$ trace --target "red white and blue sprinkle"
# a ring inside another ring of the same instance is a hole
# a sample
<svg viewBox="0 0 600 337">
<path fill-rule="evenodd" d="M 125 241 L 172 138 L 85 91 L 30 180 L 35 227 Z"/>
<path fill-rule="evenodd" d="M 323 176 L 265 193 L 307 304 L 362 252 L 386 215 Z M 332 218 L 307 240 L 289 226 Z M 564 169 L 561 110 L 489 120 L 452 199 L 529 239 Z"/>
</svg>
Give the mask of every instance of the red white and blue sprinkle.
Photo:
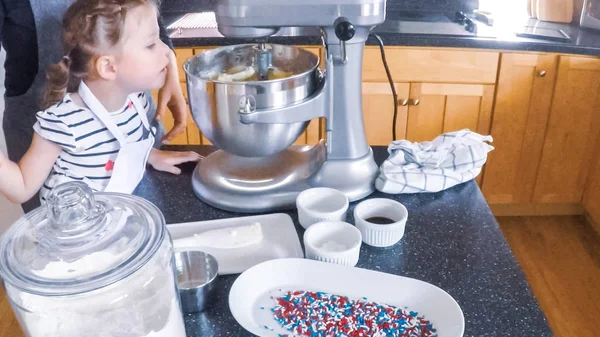
<svg viewBox="0 0 600 337">
<path fill-rule="evenodd" d="M 285 329 L 295 336 L 328 337 L 437 337 L 437 331 L 430 322 L 416 312 L 392 306 L 370 302 L 365 298 L 358 300 L 352 300 L 346 297 L 321 292 L 301 291 L 289 291 L 283 295 L 274 299 L 276 305 L 272 310 L 275 320 Z"/>
</svg>

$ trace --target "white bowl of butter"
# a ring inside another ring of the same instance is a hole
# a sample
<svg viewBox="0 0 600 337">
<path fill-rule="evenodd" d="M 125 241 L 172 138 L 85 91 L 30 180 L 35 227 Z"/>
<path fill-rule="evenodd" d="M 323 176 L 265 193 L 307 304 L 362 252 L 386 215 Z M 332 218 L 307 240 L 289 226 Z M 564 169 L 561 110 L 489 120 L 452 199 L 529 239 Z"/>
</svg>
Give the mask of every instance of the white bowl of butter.
<svg viewBox="0 0 600 337">
<path fill-rule="evenodd" d="M 361 232 L 354 226 L 346 222 L 340 221 L 323 221 L 312 225 L 304 232 L 305 258 L 331 263 L 349 266 L 354 266 L 358 263 L 362 238 Z"/>
</svg>

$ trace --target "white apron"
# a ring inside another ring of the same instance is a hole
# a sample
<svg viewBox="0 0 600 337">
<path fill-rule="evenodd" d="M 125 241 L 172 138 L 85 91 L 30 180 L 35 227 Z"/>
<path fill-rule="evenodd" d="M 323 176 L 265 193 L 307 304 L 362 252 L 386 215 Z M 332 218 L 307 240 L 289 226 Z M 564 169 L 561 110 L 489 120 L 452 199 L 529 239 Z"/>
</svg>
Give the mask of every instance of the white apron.
<svg viewBox="0 0 600 337">
<path fill-rule="evenodd" d="M 79 86 L 78 93 L 81 98 L 91 111 L 104 125 L 108 130 L 118 141 L 121 147 L 115 160 L 112 175 L 106 188 L 91 185 L 89 186 L 99 191 L 123 193 L 131 194 L 135 189 L 143 177 L 146 167 L 147 160 L 154 143 L 154 137 L 151 130 L 147 139 L 133 143 L 127 143 L 126 138 L 117 125 L 112 119 L 107 110 L 95 96 L 82 80 Z M 150 131 L 150 125 L 141 101 L 135 93 L 129 96 L 145 128 Z"/>
</svg>

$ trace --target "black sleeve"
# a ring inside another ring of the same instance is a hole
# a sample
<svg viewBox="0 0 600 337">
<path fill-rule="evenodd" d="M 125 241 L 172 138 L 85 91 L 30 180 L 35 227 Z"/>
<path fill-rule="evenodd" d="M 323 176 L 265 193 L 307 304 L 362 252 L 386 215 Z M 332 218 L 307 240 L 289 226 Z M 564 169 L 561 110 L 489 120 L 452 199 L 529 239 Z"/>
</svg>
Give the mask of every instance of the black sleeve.
<svg viewBox="0 0 600 337">
<path fill-rule="evenodd" d="M 160 31 L 159 32 L 161 41 L 167 45 L 170 49 L 174 50 L 174 46 L 173 46 L 171 38 L 168 36 L 168 32 L 162 20 L 162 18 L 159 14 L 158 18 L 158 22 Z"/>
<path fill-rule="evenodd" d="M 4 1 L 0 1 L 0 51 L 2 48 L 2 43 L 1 45 L 2 39 L 2 34 L 5 17 Z"/>
</svg>

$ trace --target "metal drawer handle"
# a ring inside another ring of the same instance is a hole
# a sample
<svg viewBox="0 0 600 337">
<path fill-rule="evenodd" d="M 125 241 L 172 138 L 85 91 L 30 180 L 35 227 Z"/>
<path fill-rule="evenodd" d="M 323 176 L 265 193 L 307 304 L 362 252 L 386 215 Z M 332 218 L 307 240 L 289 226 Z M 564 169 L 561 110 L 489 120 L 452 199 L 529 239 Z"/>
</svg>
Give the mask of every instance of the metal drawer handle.
<svg viewBox="0 0 600 337">
<path fill-rule="evenodd" d="M 539 71 L 538 76 L 541 77 L 545 77 L 546 75 L 546 71 L 542 70 L 543 71 Z"/>
</svg>

